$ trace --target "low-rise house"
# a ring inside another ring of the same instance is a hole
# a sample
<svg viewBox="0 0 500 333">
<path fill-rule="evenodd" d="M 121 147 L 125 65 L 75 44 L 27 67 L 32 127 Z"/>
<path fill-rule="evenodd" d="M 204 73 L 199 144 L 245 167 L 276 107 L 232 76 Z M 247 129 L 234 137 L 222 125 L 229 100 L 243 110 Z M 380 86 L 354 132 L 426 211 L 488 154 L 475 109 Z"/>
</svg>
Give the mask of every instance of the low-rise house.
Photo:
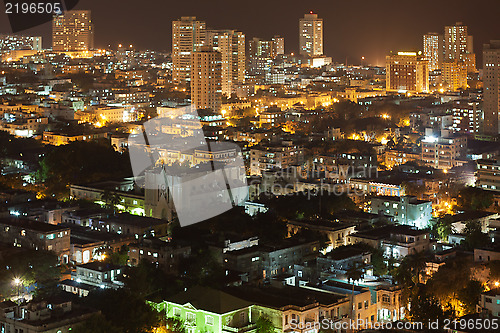
<svg viewBox="0 0 500 333">
<path fill-rule="evenodd" d="M 387 286 L 381 285 L 376 288 L 377 306 L 377 321 L 379 322 L 396 321 L 403 320 L 405 316 L 405 310 L 406 308 L 402 299 L 402 288 L 399 286 Z"/>
<path fill-rule="evenodd" d="M 355 245 L 351 246 L 346 246 L 337 248 L 328 253 L 317 258 L 317 266 L 319 271 L 327 271 L 333 273 L 338 273 L 345 274 L 350 269 L 358 265 L 369 265 L 371 262 L 371 253 L 365 249 Z"/>
<path fill-rule="evenodd" d="M 124 272 L 124 267 L 107 263 L 99 262 L 93 262 L 76 266 L 76 272 L 72 273 L 72 280 L 81 283 L 81 282 L 95 287 L 104 288 L 110 288 L 117 289 L 123 286 L 123 282 L 120 280 Z"/>
<path fill-rule="evenodd" d="M 477 262 L 487 262 L 491 261 L 500 260 L 500 246 L 489 246 L 491 247 L 475 248 L 474 251 L 474 261 Z"/>
<path fill-rule="evenodd" d="M 288 232 L 288 236 L 292 236 L 301 230 L 310 230 L 317 231 L 325 235 L 328 239 L 330 243 L 330 248 L 338 248 L 336 247 L 347 245 L 347 236 L 355 232 L 356 226 L 352 223 L 344 223 L 321 219 L 315 220 L 290 220 L 287 222 Z"/>
<path fill-rule="evenodd" d="M 500 317 L 500 289 L 496 288 L 480 294 L 480 301 L 478 307 L 478 312 L 486 312 L 495 317 Z"/>
<path fill-rule="evenodd" d="M 90 228 L 101 232 L 106 232 L 135 237 L 136 239 L 150 237 L 162 237 L 167 236 L 169 223 L 167 220 L 153 218 L 122 213 L 115 216 L 105 217 L 106 218 L 91 219 Z"/>
<path fill-rule="evenodd" d="M 423 252 L 427 252 L 431 250 L 430 233 L 424 230 L 420 230 L 404 225 L 390 225 L 366 231 L 354 233 L 348 236 L 349 242 L 350 244 L 365 243 L 375 248 L 381 248 L 386 257 L 399 259 L 411 254 Z"/>
<path fill-rule="evenodd" d="M 43 300 L 40 302 L 32 302 L 20 306 L 8 301 L 0 303 L 0 332 L 5 333 L 36 333 L 40 332 L 53 333 L 69 333 L 78 325 L 99 312 L 97 311 L 77 307 L 70 301 L 60 297 Z"/>
<path fill-rule="evenodd" d="M 422 229 L 427 227 L 431 220 L 432 216 L 432 201 L 420 200 L 412 196 L 380 196 L 371 198 L 370 209 L 371 213 L 377 213 L 393 217 L 395 222 L 405 225 L 413 226 Z"/>
<path fill-rule="evenodd" d="M 178 318 L 184 322 L 187 332 L 196 333 L 204 332 L 223 333 L 232 333 L 255 332 L 256 328 L 256 317 L 252 316 L 252 303 L 226 293 L 222 291 L 206 287 L 194 286 L 161 302 L 150 302 L 151 306 L 159 312 L 165 313 L 166 318 Z"/>
<path fill-rule="evenodd" d="M 249 274 L 250 280 L 263 280 L 285 273 L 290 273 L 293 269 L 294 265 L 317 257 L 319 253 L 319 241 L 306 241 L 288 239 L 283 241 L 272 244 L 261 244 L 237 250 L 227 252 L 222 255 L 224 268 Z"/>
<path fill-rule="evenodd" d="M 19 218 L 0 218 L 0 242 L 10 244 L 16 247 L 31 248 L 29 249 L 51 251 L 58 256 L 60 262 L 66 264 L 69 262 L 70 248 L 70 229 L 66 227 L 35 221 L 27 220 Z"/>
<path fill-rule="evenodd" d="M 167 272 L 173 274 L 178 273 L 178 266 L 182 260 L 188 258 L 191 254 L 191 246 L 172 242 L 167 242 L 154 238 L 147 238 L 139 240 L 141 241 L 129 245 L 129 250 L 128 254 L 129 258 L 129 263 L 132 265 L 138 265 L 142 259 L 155 264 Z"/>
</svg>

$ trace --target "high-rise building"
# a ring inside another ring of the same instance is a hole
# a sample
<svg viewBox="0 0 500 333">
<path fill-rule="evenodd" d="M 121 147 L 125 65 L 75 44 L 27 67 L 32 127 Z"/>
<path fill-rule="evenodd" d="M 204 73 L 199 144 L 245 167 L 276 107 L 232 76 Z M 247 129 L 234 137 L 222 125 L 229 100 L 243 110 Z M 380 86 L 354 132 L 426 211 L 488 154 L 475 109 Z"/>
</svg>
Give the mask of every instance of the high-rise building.
<svg viewBox="0 0 500 333">
<path fill-rule="evenodd" d="M 433 71 L 437 69 L 441 68 L 441 64 L 443 59 L 443 36 L 437 33 L 429 33 L 424 35 L 423 36 L 423 54 L 425 58 L 429 61 L 429 71 Z"/>
<path fill-rule="evenodd" d="M 280 35 L 276 35 L 271 39 L 272 43 L 273 55 L 274 57 L 285 53 L 285 42 L 284 37 L 278 36 Z"/>
<path fill-rule="evenodd" d="M 484 129 L 485 133 L 495 135 L 500 133 L 499 121 L 500 107 L 500 40 L 493 40 L 483 46 L 483 99 L 484 121 Z"/>
<path fill-rule="evenodd" d="M 245 35 L 241 32 L 233 30 L 207 30 L 206 33 L 205 45 L 212 46 L 214 50 L 221 53 L 221 64 L 222 94 L 230 97 L 232 93 L 236 93 L 236 86 L 244 83 L 245 77 Z"/>
<path fill-rule="evenodd" d="M 42 51 L 42 37 L 28 36 L 12 35 L 0 34 L 0 51 L 23 50 L 31 50 Z"/>
<path fill-rule="evenodd" d="M 467 26 L 463 25 L 462 22 L 457 22 L 454 26 L 445 26 L 444 41 L 444 60 L 459 60 L 467 63 L 467 72 L 473 72 L 476 70 L 475 65 L 475 55 L 473 55 L 473 37 L 468 35 L 468 31 Z"/>
<path fill-rule="evenodd" d="M 284 38 L 279 36 L 275 36 L 270 40 L 263 40 L 259 38 L 254 38 L 249 42 L 248 71 L 249 75 L 260 75 L 268 73 L 271 69 L 272 64 L 272 60 L 276 58 L 279 55 L 284 54 Z"/>
<path fill-rule="evenodd" d="M 196 20 L 196 17 L 181 17 L 181 19 L 172 22 L 172 79 L 174 84 L 182 85 L 186 85 L 190 82 L 190 78 L 192 59 L 192 53 L 198 51 L 204 43 L 206 26 L 205 22 Z"/>
<path fill-rule="evenodd" d="M 299 20 L 299 40 L 300 54 L 304 56 L 311 56 L 311 57 L 323 55 L 323 19 L 319 18 L 317 14 L 309 13 L 311 14 L 305 14 L 304 17 Z"/>
<path fill-rule="evenodd" d="M 197 51 L 192 53 L 191 86 L 191 95 L 192 103 L 196 109 L 210 109 L 216 113 L 220 112 L 221 106 L 221 99 L 222 95 L 221 88 L 222 84 L 221 75 L 221 53 L 208 46 L 204 46 Z"/>
<path fill-rule="evenodd" d="M 419 52 L 398 52 L 398 53 L 390 55 L 386 57 L 386 91 L 406 92 L 417 93 L 428 92 L 429 88 L 429 75 L 428 60 L 424 59 Z"/>
<path fill-rule="evenodd" d="M 442 77 L 443 85 L 450 91 L 457 91 L 460 89 L 467 89 L 467 67 L 465 62 L 456 59 L 454 60 L 447 60 L 443 62 L 442 67 Z"/>
<path fill-rule="evenodd" d="M 55 51 L 83 51 L 93 49 L 94 45 L 94 36 L 93 25 L 91 19 L 91 10 L 71 10 L 59 15 L 55 15 L 52 24 L 52 49 Z"/>
</svg>

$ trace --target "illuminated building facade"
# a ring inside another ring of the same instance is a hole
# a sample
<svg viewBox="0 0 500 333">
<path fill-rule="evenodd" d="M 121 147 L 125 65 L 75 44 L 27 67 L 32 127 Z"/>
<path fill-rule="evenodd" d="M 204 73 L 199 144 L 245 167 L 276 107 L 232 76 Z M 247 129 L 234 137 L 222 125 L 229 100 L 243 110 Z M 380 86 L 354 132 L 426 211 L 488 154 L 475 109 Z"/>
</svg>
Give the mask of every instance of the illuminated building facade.
<svg viewBox="0 0 500 333">
<path fill-rule="evenodd" d="M 0 51 L 25 50 L 31 50 L 42 51 L 42 37 L 12 35 L 0 34 Z"/>
<path fill-rule="evenodd" d="M 500 97 L 500 88 L 499 84 L 500 80 L 500 40 L 494 40 L 483 46 L 483 82 L 484 86 L 483 90 L 484 132 L 488 134 L 496 135 L 500 133 L 499 121 Z"/>
<path fill-rule="evenodd" d="M 183 85 L 187 85 L 190 81 L 192 53 L 200 49 L 203 44 L 205 37 L 205 32 L 206 26 L 205 22 L 196 20 L 196 17 L 181 17 L 181 19 L 172 22 L 172 79 L 174 84 Z"/>
<path fill-rule="evenodd" d="M 455 59 L 456 60 L 446 60 L 442 65 L 442 77 L 443 85 L 450 91 L 456 91 L 467 88 L 467 68 L 466 63 Z"/>
<path fill-rule="evenodd" d="M 319 18 L 318 19 L 318 15 L 311 12 L 310 14 L 305 14 L 304 17 L 299 20 L 299 40 L 300 54 L 304 56 L 311 56 L 311 57 L 323 55 L 323 19 Z"/>
<path fill-rule="evenodd" d="M 207 30 L 205 45 L 212 46 L 214 50 L 220 52 L 221 56 L 221 90 L 223 95 L 230 97 L 232 93 L 236 93 L 236 86 L 244 83 L 245 77 L 245 35 L 241 32 L 233 30 Z"/>
<path fill-rule="evenodd" d="M 84 51 L 93 49 L 94 45 L 94 40 L 93 25 L 91 19 L 91 14 L 90 10 L 70 10 L 72 11 L 67 11 L 63 14 L 54 16 L 52 24 L 52 49 L 55 51 Z"/>
<path fill-rule="evenodd" d="M 386 91 L 418 93 L 425 93 L 429 91 L 429 72 L 428 61 L 421 56 L 420 53 L 414 52 L 398 52 L 397 54 L 393 54 L 386 57 Z"/>
<path fill-rule="evenodd" d="M 284 38 L 279 36 L 275 36 L 270 40 L 263 40 L 259 38 L 253 38 L 249 43 L 249 57 L 248 70 L 250 75 L 261 75 L 271 71 L 272 61 L 275 57 L 281 54 L 284 54 Z"/>
<path fill-rule="evenodd" d="M 462 22 L 457 22 L 454 26 L 445 26 L 444 39 L 444 60 L 457 60 L 467 63 L 467 72 L 476 72 L 475 63 L 475 56 L 473 50 L 473 37 L 468 35 L 467 26 L 463 25 Z"/>
<path fill-rule="evenodd" d="M 216 113 L 220 112 L 222 101 L 221 99 L 222 95 L 221 88 L 222 84 L 221 73 L 221 53 L 207 46 L 202 48 L 201 50 L 193 53 L 192 58 L 191 92 L 192 102 L 196 109 L 209 109 Z"/>
<path fill-rule="evenodd" d="M 436 33 L 428 33 L 423 36 L 423 54 L 425 58 L 429 61 L 429 71 L 433 71 L 440 68 L 442 60 L 443 52 L 443 36 Z"/>
</svg>

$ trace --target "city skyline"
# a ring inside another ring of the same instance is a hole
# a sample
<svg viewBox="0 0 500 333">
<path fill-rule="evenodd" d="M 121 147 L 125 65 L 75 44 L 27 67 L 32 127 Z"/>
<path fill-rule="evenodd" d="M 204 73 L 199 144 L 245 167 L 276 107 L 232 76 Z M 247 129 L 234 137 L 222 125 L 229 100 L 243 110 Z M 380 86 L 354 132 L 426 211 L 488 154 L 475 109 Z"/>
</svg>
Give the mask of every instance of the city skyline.
<svg viewBox="0 0 500 333">
<path fill-rule="evenodd" d="M 172 5 L 162 4 L 141 4 L 142 8 L 135 8 L 132 1 L 126 1 L 119 7 L 108 8 L 95 0 L 81 1 L 75 9 L 87 9 L 92 11 L 92 17 L 95 27 L 95 45 L 98 49 L 110 46 L 115 49 L 119 43 L 132 44 L 138 49 L 150 49 L 171 52 L 171 22 L 182 16 L 196 16 L 207 23 L 207 28 L 220 29 L 231 29 L 242 31 L 248 40 L 254 37 L 269 39 L 276 34 L 285 37 L 287 53 L 300 51 L 297 32 L 298 19 L 311 11 L 318 14 L 324 21 L 324 53 L 336 62 L 347 62 L 353 64 L 360 63 L 360 57 L 365 56 L 365 63 L 382 66 L 389 51 L 422 49 L 422 35 L 431 32 L 443 33 L 443 28 L 459 21 L 468 26 L 469 34 L 474 36 L 474 50 L 477 56 L 476 62 L 481 68 L 482 60 L 482 45 L 497 37 L 490 23 L 495 22 L 495 12 L 486 9 L 495 5 L 495 1 L 483 0 L 479 2 L 484 10 L 474 11 L 465 11 L 467 1 L 447 1 L 436 3 L 426 0 L 411 9 L 411 16 L 406 6 L 401 6 L 397 1 L 387 0 L 374 4 L 363 0 L 364 10 L 356 12 L 348 3 L 326 3 L 316 2 L 304 4 L 299 2 L 285 7 L 280 3 L 253 2 L 252 5 L 229 6 L 226 0 L 215 1 L 215 6 L 194 1 Z M 50 46 L 51 24 L 47 24 L 23 31 L 21 35 L 39 35 L 43 37 L 45 48 Z M 0 22 L 0 32 L 9 33 L 10 29 L 6 15 L 2 12 Z M 220 15 L 220 8 L 224 8 L 225 12 L 236 13 L 232 15 Z M 114 16 L 109 16 L 109 12 L 115 12 Z"/>
</svg>

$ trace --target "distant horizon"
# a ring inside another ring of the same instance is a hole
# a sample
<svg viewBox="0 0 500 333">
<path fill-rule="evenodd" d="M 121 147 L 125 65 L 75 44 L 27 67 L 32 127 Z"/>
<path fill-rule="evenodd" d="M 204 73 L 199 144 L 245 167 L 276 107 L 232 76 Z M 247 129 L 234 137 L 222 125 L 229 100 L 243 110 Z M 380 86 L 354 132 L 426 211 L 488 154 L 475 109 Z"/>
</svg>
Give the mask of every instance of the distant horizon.
<svg viewBox="0 0 500 333">
<path fill-rule="evenodd" d="M 482 68 L 482 46 L 491 40 L 500 39 L 500 21 L 496 18 L 499 6 L 498 0 L 481 0 L 471 3 L 465 0 L 444 0 L 440 1 L 422 0 L 417 4 L 403 3 L 397 0 L 381 0 L 376 3 L 368 0 L 358 0 L 359 5 L 354 8 L 350 2 L 330 1 L 310 1 L 306 3 L 297 0 L 283 1 L 265 1 L 257 0 L 251 3 L 237 4 L 228 0 L 217 0 L 209 2 L 191 0 L 175 3 L 158 3 L 123 0 L 120 5 L 94 0 L 80 0 L 75 9 L 90 10 L 94 28 L 95 48 L 109 48 L 116 49 L 118 44 L 133 44 L 136 49 L 171 52 L 171 22 L 183 16 L 194 16 L 206 22 L 207 27 L 217 29 L 232 29 L 241 31 L 245 34 L 247 42 L 254 37 L 269 39 L 276 34 L 285 38 L 285 52 L 289 53 L 298 51 L 298 21 L 303 15 L 312 11 L 324 20 L 324 53 L 336 62 L 356 65 L 361 63 L 361 57 L 365 57 L 364 64 L 385 66 L 385 56 L 391 51 L 422 50 L 422 36 L 430 32 L 443 33 L 445 26 L 461 22 L 468 27 L 469 35 L 473 35 L 477 67 Z M 51 48 L 51 22 L 20 32 L 19 35 L 41 36 L 44 48 Z M 0 14 L 0 34 L 11 34 L 11 29 L 6 15 L 3 10 Z"/>
</svg>

